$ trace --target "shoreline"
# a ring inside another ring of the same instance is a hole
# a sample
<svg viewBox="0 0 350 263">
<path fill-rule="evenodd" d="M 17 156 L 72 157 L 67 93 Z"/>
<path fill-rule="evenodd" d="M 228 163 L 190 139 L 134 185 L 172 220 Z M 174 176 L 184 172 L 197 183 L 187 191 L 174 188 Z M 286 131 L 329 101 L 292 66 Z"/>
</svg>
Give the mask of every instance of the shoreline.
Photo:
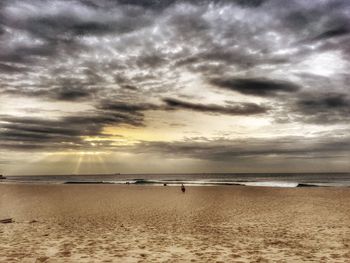
<svg viewBox="0 0 350 263">
<path fill-rule="evenodd" d="M 182 183 L 187 187 L 243 187 L 284 188 L 346 188 L 350 188 L 350 185 L 346 184 L 342 185 L 340 183 L 324 182 L 300 182 L 302 183 L 294 182 L 261 182 L 257 181 L 237 182 L 229 182 L 213 183 L 209 182 L 203 183 L 196 183 L 183 181 L 175 183 L 170 183 L 166 181 L 157 183 L 148 182 L 144 183 L 140 183 L 112 182 L 105 182 L 73 181 L 52 182 L 42 181 L 43 182 L 35 181 L 21 181 L 1 180 L 0 185 L 108 185 L 121 186 L 125 185 L 130 187 L 139 186 L 143 187 L 147 186 L 160 187 L 180 187 Z"/>
<path fill-rule="evenodd" d="M 294 188 L 313 187 L 350 187 L 350 173 L 346 173 L 330 174 L 326 173 L 320 174 L 303 174 L 295 173 L 294 175 L 288 174 L 271 174 L 262 173 L 258 174 L 171 174 L 161 176 L 158 174 L 137 174 L 91 175 L 86 176 L 84 175 L 50 176 L 8 176 L 7 179 L 1 180 L 0 183 L 5 183 L 14 182 L 26 184 L 31 184 L 35 183 L 40 184 L 96 184 L 128 185 L 179 186 L 183 184 L 187 186 L 218 186 L 222 185 L 231 186 L 244 186 Z"/>
</svg>

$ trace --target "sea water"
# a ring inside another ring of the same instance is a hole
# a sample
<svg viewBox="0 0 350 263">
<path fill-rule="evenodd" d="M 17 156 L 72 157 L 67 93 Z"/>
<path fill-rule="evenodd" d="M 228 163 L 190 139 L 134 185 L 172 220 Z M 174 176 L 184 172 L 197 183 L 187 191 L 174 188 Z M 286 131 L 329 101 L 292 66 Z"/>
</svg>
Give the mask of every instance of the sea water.
<svg viewBox="0 0 350 263">
<path fill-rule="evenodd" d="M 88 183 L 95 184 L 120 184 L 153 185 L 157 185 L 161 186 L 165 184 L 168 186 L 177 186 L 182 184 L 194 186 L 233 185 L 255 186 L 266 187 L 327 187 L 350 187 L 350 173 L 211 173 L 193 174 L 189 173 L 187 174 L 115 174 L 81 175 L 49 175 L 13 176 L 8 176 L 4 179 L 0 180 L 1 183 L 24 183 L 47 184 L 64 184 L 79 183 L 84 184 Z"/>
</svg>

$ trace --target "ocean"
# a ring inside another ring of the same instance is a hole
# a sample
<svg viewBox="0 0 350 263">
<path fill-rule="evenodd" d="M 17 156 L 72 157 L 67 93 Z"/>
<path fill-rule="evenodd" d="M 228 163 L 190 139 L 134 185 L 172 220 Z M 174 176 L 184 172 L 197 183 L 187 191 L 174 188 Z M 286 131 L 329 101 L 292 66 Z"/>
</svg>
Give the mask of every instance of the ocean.
<svg viewBox="0 0 350 263">
<path fill-rule="evenodd" d="M 236 185 L 249 186 L 274 187 L 350 187 L 350 173 L 211 173 L 193 174 L 189 173 L 187 174 L 109 174 L 87 175 L 67 175 L 13 176 L 8 176 L 4 179 L 0 180 L 0 183 L 54 184 L 123 184 L 134 185 L 177 186 L 183 184 L 189 186 L 206 186 L 223 185 L 232 186 Z"/>
</svg>

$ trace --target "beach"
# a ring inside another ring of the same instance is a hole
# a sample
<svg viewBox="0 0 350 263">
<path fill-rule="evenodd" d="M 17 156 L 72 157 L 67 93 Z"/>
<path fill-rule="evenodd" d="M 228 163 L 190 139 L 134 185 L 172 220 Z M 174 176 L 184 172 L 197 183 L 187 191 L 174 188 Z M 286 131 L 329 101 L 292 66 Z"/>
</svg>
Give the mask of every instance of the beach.
<svg viewBox="0 0 350 263">
<path fill-rule="evenodd" d="M 330 187 L 281 188 L 236 186 L 211 186 L 187 187 L 184 195 L 178 187 L 166 187 L 158 186 L 77 184 L 73 185 L 37 184 L 0 184 L 0 219 L 13 217 L 14 223 L 0 224 L 0 262 L 346 262 L 350 261 L 350 188 Z"/>
</svg>

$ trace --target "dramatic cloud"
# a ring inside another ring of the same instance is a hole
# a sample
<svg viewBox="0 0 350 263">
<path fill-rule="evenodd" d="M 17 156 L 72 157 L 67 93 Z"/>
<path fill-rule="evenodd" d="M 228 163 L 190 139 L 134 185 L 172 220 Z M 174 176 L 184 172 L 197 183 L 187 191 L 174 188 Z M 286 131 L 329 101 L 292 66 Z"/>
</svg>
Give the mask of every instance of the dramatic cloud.
<svg viewBox="0 0 350 263">
<path fill-rule="evenodd" d="M 342 25 L 338 27 L 333 29 L 328 30 L 322 33 L 316 37 L 315 36 L 314 40 L 318 40 L 334 38 L 338 37 L 345 36 L 350 33 L 350 29 L 349 26 Z"/>
<path fill-rule="evenodd" d="M 228 160 L 237 153 L 248 158 L 259 151 L 268 156 L 280 156 L 280 161 L 289 156 L 286 152 L 295 150 L 295 155 L 305 156 L 326 149 L 329 159 L 341 140 L 348 145 L 342 131 L 349 129 L 350 67 L 350 5 L 348 0 L 283 1 L 277 0 L 163 0 L 5 0 L 0 3 L 0 147 L 16 154 L 29 150 L 43 151 L 68 150 L 90 151 L 92 146 L 104 151 L 134 152 L 131 145 L 152 149 L 154 155 L 163 148 L 178 151 L 179 156 L 208 160 Z M 291 142 L 296 138 L 311 136 L 315 142 L 312 148 L 304 147 L 298 154 L 293 144 L 285 144 L 273 138 L 276 134 Z M 263 138 L 266 151 L 255 147 L 257 143 L 254 138 Z M 197 136 L 207 139 L 205 145 L 187 139 Z M 236 148 L 235 139 L 243 140 L 248 149 Z M 329 141 L 319 135 L 325 132 L 332 135 Z M 218 135 L 222 136 L 222 145 L 214 140 Z M 129 147 L 120 149 L 122 142 Z M 342 155 L 348 154 L 344 149 Z M 276 149 L 270 146 L 276 144 Z"/>
<path fill-rule="evenodd" d="M 219 87 L 225 88 L 242 93 L 243 94 L 261 96 L 273 96 L 279 93 L 290 92 L 295 92 L 299 90 L 299 87 L 296 85 L 288 82 L 264 79 L 237 79 L 231 78 L 233 79 L 215 79 L 211 80 L 211 84 L 215 85 Z"/>
<path fill-rule="evenodd" d="M 308 95 L 301 99 L 297 103 L 297 111 L 299 111 L 304 121 L 315 123 L 323 124 L 330 123 L 348 123 L 350 119 L 350 100 L 346 94 L 337 94 L 332 93 L 328 94 L 324 94 L 320 96 L 312 96 Z"/>
<path fill-rule="evenodd" d="M 226 161 L 250 157 L 273 157 L 278 156 L 283 158 L 316 157 L 329 157 L 335 154 L 348 155 L 350 151 L 350 138 L 347 136 L 342 138 L 329 137 L 327 138 L 320 137 L 320 138 L 293 137 L 269 139 L 250 138 L 243 140 L 227 140 L 223 139 L 209 140 L 195 140 L 183 142 L 146 142 L 134 147 L 133 151 L 137 153 L 142 153 L 153 152 L 177 158 L 183 158 L 183 157 L 199 159 L 206 159 L 214 161 Z"/>
<path fill-rule="evenodd" d="M 162 107 L 157 105 L 151 104 L 144 104 L 146 103 L 136 104 L 125 103 L 118 101 L 113 102 L 111 101 L 106 101 L 101 104 L 100 108 L 104 110 L 114 111 L 127 112 L 133 112 L 151 110 L 158 110 Z"/>
<path fill-rule="evenodd" d="M 59 119 L 27 118 L 23 117 L 1 116 L 0 129 L 0 144 L 2 149 L 31 148 L 57 149 L 57 150 L 66 148 L 71 149 L 82 148 L 89 145 L 83 140 L 82 136 L 98 136 L 103 137 L 105 136 L 102 131 L 104 126 L 111 125 L 116 125 L 127 124 L 133 126 L 143 126 L 143 114 L 137 111 L 133 112 L 112 112 L 104 111 L 102 112 L 97 112 L 91 115 L 83 114 L 67 116 Z"/>
<path fill-rule="evenodd" d="M 256 104 L 250 103 L 244 103 L 234 106 L 222 106 L 210 104 L 206 105 L 187 102 L 175 99 L 167 98 L 163 100 L 170 108 L 175 109 L 183 109 L 196 111 L 214 113 L 218 114 L 241 115 L 248 115 L 266 113 L 267 109 L 263 107 Z"/>
</svg>

